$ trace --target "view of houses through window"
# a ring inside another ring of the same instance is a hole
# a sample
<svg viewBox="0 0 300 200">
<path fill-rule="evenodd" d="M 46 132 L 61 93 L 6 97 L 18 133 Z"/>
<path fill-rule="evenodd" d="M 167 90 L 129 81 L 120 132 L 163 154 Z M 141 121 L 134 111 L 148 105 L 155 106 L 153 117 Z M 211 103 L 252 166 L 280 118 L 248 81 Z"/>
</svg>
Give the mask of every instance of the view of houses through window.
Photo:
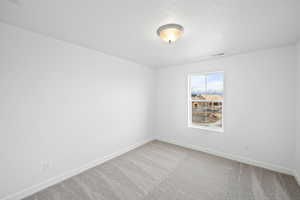
<svg viewBox="0 0 300 200">
<path fill-rule="evenodd" d="M 189 123 L 190 125 L 199 127 L 222 130 L 223 128 L 223 111 L 224 89 L 224 76 L 223 72 L 215 72 L 217 73 L 199 74 L 192 74 L 190 77 L 190 100 L 189 104 L 190 110 L 190 119 Z"/>
</svg>

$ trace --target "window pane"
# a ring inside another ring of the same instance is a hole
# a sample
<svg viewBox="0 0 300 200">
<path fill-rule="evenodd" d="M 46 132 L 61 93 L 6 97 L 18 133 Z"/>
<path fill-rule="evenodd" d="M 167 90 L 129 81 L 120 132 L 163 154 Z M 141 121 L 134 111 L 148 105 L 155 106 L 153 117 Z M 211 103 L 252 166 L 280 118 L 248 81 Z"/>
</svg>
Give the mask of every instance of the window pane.
<svg viewBox="0 0 300 200">
<path fill-rule="evenodd" d="M 194 75 L 196 76 L 191 76 L 191 94 L 192 100 L 201 99 L 202 99 L 201 94 L 204 94 L 206 90 L 206 77 L 203 75 Z"/>
<path fill-rule="evenodd" d="M 222 102 L 206 102 L 192 101 L 192 123 L 197 125 L 214 128 L 222 128 Z"/>
<path fill-rule="evenodd" d="M 192 122 L 195 123 L 206 126 L 204 125 L 208 124 L 206 123 L 207 119 L 207 112 L 206 110 L 207 106 L 207 102 L 192 101 Z"/>
<path fill-rule="evenodd" d="M 215 73 L 211 74 L 208 74 L 206 77 L 207 88 L 206 95 L 206 99 L 211 100 L 222 100 L 223 98 L 223 83 L 224 77 L 223 73 Z"/>
</svg>

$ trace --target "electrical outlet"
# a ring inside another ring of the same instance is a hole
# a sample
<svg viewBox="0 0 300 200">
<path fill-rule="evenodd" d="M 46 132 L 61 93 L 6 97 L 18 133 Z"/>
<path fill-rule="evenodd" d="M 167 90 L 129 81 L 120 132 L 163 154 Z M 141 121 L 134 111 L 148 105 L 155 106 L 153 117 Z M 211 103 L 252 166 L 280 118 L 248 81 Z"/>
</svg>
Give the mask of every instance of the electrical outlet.
<svg viewBox="0 0 300 200">
<path fill-rule="evenodd" d="M 51 167 L 51 165 L 49 161 L 44 161 L 41 163 L 41 167 L 42 171 L 46 171 L 50 169 Z"/>
</svg>

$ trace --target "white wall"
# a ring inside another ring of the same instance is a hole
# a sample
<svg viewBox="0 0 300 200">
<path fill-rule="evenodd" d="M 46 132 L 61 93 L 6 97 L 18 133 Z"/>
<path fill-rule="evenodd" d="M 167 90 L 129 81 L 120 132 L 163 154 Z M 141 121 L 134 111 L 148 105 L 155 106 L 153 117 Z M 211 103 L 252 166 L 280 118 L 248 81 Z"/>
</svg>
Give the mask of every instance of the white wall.
<svg viewBox="0 0 300 200">
<path fill-rule="evenodd" d="M 297 105 L 296 116 L 296 126 L 297 124 L 296 131 L 296 144 L 295 163 L 295 170 L 296 176 L 299 184 L 300 186 L 300 42 L 299 40 L 297 47 L 297 86 L 297 100 L 296 107 Z"/>
<path fill-rule="evenodd" d="M 153 110 L 151 103 L 153 84 L 153 71 L 145 67 L 91 50 L 29 32 L 15 27 L 0 23 L 0 144 L 0 198 L 19 191 L 76 168 L 80 167 L 89 162 L 103 157 L 151 137 L 151 110 Z M 49 162 L 50 166 L 47 170 L 42 170 L 42 162 Z"/>
<path fill-rule="evenodd" d="M 157 97 L 156 132 L 159 139 L 185 146 L 207 151 L 232 158 L 237 159 L 288 173 L 292 173 L 293 169 L 295 145 L 295 82 L 296 63 L 295 54 L 296 49 L 293 45 L 285 47 L 232 56 L 180 66 L 161 69 L 158 73 L 157 82 L 158 86 Z M 213 132 L 190 128 L 187 128 L 187 116 L 188 112 L 187 101 L 187 77 L 189 72 L 213 72 L 216 71 L 225 71 L 225 129 L 224 133 Z"/>
</svg>

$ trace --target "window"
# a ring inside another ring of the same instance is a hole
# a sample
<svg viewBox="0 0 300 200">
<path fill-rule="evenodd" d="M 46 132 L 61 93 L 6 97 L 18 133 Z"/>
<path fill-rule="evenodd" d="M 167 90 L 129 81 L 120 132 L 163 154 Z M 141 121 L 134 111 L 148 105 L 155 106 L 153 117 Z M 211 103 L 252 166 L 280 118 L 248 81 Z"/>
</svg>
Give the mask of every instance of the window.
<svg viewBox="0 0 300 200">
<path fill-rule="evenodd" d="M 223 131 L 223 125 L 224 87 L 224 72 L 214 72 L 216 73 L 196 74 L 191 74 L 189 77 L 189 122 L 189 127 L 193 127 L 213 130 L 218 131 Z"/>
</svg>

